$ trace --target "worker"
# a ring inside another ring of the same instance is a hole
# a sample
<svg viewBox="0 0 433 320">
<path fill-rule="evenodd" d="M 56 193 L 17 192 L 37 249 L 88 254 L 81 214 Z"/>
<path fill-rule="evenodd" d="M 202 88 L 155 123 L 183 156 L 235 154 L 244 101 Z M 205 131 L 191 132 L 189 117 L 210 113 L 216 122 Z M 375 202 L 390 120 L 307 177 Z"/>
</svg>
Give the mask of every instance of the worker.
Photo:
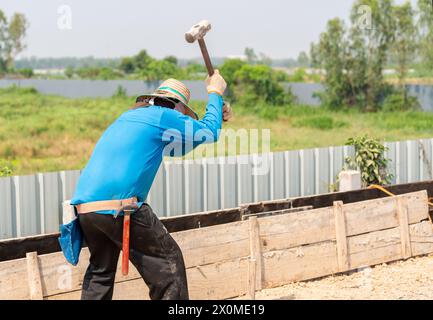
<svg viewBox="0 0 433 320">
<path fill-rule="evenodd" d="M 190 90 L 182 83 L 174 79 L 165 80 L 153 94 L 143 95 L 137 98 L 135 106 L 121 115 L 100 137 L 86 166 L 81 175 L 71 203 L 78 214 L 78 220 L 86 243 L 90 252 L 90 262 L 84 277 L 81 299 L 86 300 L 112 299 L 117 264 L 122 244 L 123 217 L 125 208 L 132 209 L 130 231 L 130 260 L 136 268 L 149 288 L 149 295 L 152 300 L 167 299 L 189 299 L 185 266 L 181 250 L 149 205 L 145 202 L 155 176 L 164 156 L 180 156 L 190 151 L 202 143 L 212 143 L 218 140 L 223 119 L 228 120 L 231 116 L 231 108 L 223 106 L 222 96 L 227 84 L 217 69 L 214 74 L 206 79 L 208 102 L 205 115 L 200 121 L 197 115 L 188 105 L 190 98 Z"/>
</svg>

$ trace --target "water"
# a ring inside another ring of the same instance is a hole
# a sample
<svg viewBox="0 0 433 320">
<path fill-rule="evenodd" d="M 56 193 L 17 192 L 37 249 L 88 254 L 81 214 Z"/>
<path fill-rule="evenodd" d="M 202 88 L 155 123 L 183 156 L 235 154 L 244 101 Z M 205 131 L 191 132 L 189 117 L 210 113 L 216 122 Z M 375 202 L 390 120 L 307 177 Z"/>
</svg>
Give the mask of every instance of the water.
<svg viewBox="0 0 433 320">
<path fill-rule="evenodd" d="M 128 96 L 137 96 L 146 93 L 153 92 L 159 85 L 160 81 L 148 82 L 137 80 L 53 80 L 31 79 L 16 80 L 6 79 L 0 79 L 0 87 L 7 87 L 14 84 L 21 87 L 33 87 L 43 94 L 50 94 L 59 95 L 72 98 L 91 97 L 109 97 L 116 93 L 119 86 L 126 90 Z M 298 98 L 298 103 L 316 106 L 320 105 L 320 100 L 312 95 L 316 92 L 323 91 L 323 85 L 315 83 L 285 83 L 285 87 L 291 87 L 294 94 Z M 423 110 L 433 112 L 433 85 L 407 85 L 409 94 L 418 97 L 419 102 Z M 191 100 L 207 100 L 207 93 L 203 81 L 183 81 L 191 89 Z"/>
</svg>

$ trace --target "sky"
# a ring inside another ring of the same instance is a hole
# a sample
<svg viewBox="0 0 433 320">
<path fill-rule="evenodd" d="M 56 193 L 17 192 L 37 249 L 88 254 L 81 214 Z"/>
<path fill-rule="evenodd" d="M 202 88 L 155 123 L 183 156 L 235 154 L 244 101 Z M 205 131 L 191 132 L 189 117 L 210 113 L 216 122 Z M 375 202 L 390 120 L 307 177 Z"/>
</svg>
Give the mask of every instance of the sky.
<svg viewBox="0 0 433 320">
<path fill-rule="evenodd" d="M 39 1 L 23 0 L 1 0 L 0 7 L 9 18 L 15 11 L 25 14 L 30 24 L 26 38 L 27 49 L 18 57 L 82 57 L 86 56 L 103 57 L 118 57 L 135 55 L 140 49 L 145 49 L 153 56 L 159 58 L 172 55 L 182 58 L 192 58 L 201 55 L 197 44 L 185 43 L 184 34 L 192 25 L 203 19 L 209 20 L 212 25 L 212 29 L 205 39 L 212 56 L 224 57 L 243 54 L 245 47 L 253 47 L 257 53 L 261 52 L 272 58 L 296 58 L 301 51 L 309 51 L 310 43 L 317 41 L 320 33 L 324 30 L 328 20 L 337 16 L 347 20 L 353 0 L 221 0 L 215 1 L 193 0 L 166 0 L 162 1 L 128 0 L 116 1 L 112 0 L 100 1 L 78 0 L 43 0 Z M 396 0 L 397 4 L 404 1 Z"/>
</svg>

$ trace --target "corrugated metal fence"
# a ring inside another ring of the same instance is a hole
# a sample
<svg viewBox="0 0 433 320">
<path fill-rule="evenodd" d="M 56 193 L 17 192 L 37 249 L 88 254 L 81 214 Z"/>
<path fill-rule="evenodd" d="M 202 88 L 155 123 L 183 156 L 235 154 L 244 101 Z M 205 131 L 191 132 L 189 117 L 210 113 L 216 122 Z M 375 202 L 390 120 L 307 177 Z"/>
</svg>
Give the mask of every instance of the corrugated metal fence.
<svg viewBox="0 0 433 320">
<path fill-rule="evenodd" d="M 160 167 L 147 200 L 156 212 L 161 216 L 168 216 L 234 207 L 244 203 L 323 193 L 328 192 L 330 185 L 335 182 L 335 177 L 342 169 L 345 157 L 354 153 L 353 148 L 348 146 L 334 147 L 278 152 L 261 155 L 246 155 L 224 158 L 180 161 L 165 161 Z M 71 198 L 80 174 L 80 170 L 74 170 L 4 178 L 0 178 L 0 239 L 56 232 L 62 219 L 62 201 Z M 386 155 L 392 159 L 389 170 L 395 175 L 394 183 L 413 182 L 432 179 L 433 139 L 385 143 L 389 150 Z M 264 174 L 254 176 L 253 172 L 259 167 L 264 168 L 263 160 L 269 160 L 269 170 Z"/>
</svg>

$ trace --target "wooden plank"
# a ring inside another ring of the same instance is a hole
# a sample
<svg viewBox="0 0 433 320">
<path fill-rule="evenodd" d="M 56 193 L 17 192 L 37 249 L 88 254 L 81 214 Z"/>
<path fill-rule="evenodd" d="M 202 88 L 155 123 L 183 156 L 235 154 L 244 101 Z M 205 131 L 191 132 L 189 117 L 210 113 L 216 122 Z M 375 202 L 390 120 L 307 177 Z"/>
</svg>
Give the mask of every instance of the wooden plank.
<svg viewBox="0 0 433 320">
<path fill-rule="evenodd" d="M 23 258 L 25 258 L 27 252 L 31 252 L 35 251 L 40 255 L 61 251 L 60 246 L 58 241 L 59 233 L 55 233 L 51 234 L 41 235 L 36 236 L 24 237 L 10 239 L 0 240 L 0 261 L 5 261 Z"/>
<path fill-rule="evenodd" d="M 268 216 L 275 216 L 285 214 L 298 212 L 303 211 L 311 210 L 314 208 L 311 206 L 304 206 L 306 207 L 293 208 L 280 210 L 272 211 L 257 213 L 253 213 L 242 215 L 242 220 L 246 220 L 253 216 L 260 218 Z"/>
<path fill-rule="evenodd" d="M 326 241 L 320 243 L 264 253 L 264 288 L 280 286 L 293 282 L 312 279 L 340 272 L 335 253 L 337 249 L 335 241 Z M 377 231 L 365 234 L 348 237 L 348 251 L 350 254 L 350 269 L 355 270 L 359 268 L 402 259 L 401 251 L 400 228 L 396 227 L 391 229 Z M 413 256 L 428 254 L 433 252 L 433 232 L 432 225 L 428 220 L 415 224 L 409 226 L 410 236 L 412 240 Z"/>
<path fill-rule="evenodd" d="M 197 267 L 187 269 L 187 275 L 190 299 L 224 299 L 243 295 L 247 293 L 247 280 L 245 276 L 248 266 L 247 267 L 248 258 L 238 259 Z"/>
<path fill-rule="evenodd" d="M 251 213 L 271 211 L 307 206 L 312 206 L 317 209 L 332 206 L 334 201 L 342 201 L 346 204 L 356 202 L 372 199 L 384 198 L 389 196 L 378 190 L 372 189 L 365 189 L 347 192 L 341 192 L 279 200 L 275 200 L 256 203 L 246 205 L 247 214 Z M 27 252 L 37 251 L 39 255 L 61 251 L 57 239 L 60 233 L 53 233 L 53 234 L 15 239 L 0 240 L 0 261 L 6 261 L 25 257 Z M 228 209 L 161 219 L 169 232 L 176 232 L 206 226 L 210 226 L 239 221 L 241 218 L 240 208 Z M 427 190 L 428 196 L 433 198 L 433 181 L 425 181 L 423 182 L 395 185 L 387 187 L 389 191 L 395 194 L 402 194 L 422 190 Z"/>
<path fill-rule="evenodd" d="M 273 217 L 267 217 L 259 219 L 260 230 L 260 234 L 264 252 L 277 250 L 336 239 L 335 234 L 335 220 L 332 206 L 298 213 Z M 397 227 L 400 223 L 397 216 L 397 209 L 396 202 L 393 198 L 389 197 L 375 200 L 370 200 L 358 203 L 348 204 L 344 204 L 343 209 L 345 213 L 347 236 L 351 236 L 371 232 L 377 230 Z M 427 197 L 425 190 L 400 196 L 407 198 L 409 223 L 412 224 L 428 218 Z"/>
<path fill-rule="evenodd" d="M 235 223 L 174 233 L 172 235 L 182 250 L 187 268 L 214 263 L 241 257 L 248 257 L 249 253 L 249 236 L 248 221 Z M 55 253 L 42 256 L 40 260 L 42 273 L 42 287 L 44 296 L 50 296 L 70 291 L 77 290 L 81 287 L 84 275 L 88 265 L 89 253 L 87 248 L 83 248 L 80 256 L 80 260 L 77 266 L 73 267 L 66 262 L 62 253 Z M 129 275 L 125 277 L 121 275 L 119 261 L 118 270 L 116 277 L 116 282 L 140 278 L 139 273 L 131 263 Z M 66 286 L 59 282 L 59 277 L 67 278 L 68 285 Z"/>
<path fill-rule="evenodd" d="M 149 300 L 149 291 L 147 286 L 144 282 L 142 278 L 114 283 L 113 300 Z M 81 299 L 81 290 L 73 291 L 55 295 L 46 297 L 45 300 L 77 300 Z"/>
<path fill-rule="evenodd" d="M 249 229 L 248 221 L 241 221 L 234 223 L 174 233 L 172 235 L 180 247 L 183 253 L 186 267 L 187 268 L 199 265 L 203 265 L 243 257 L 249 256 Z"/>
<path fill-rule="evenodd" d="M 202 266 L 190 268 L 186 269 L 188 281 L 189 297 L 193 300 L 214 300 L 231 298 L 246 294 L 248 290 L 247 278 L 245 277 L 248 267 L 248 258 L 238 259 Z M 113 299 L 120 299 L 136 300 L 149 299 L 147 287 L 141 278 L 115 283 Z M 47 297 L 47 299 L 52 300 L 79 299 L 81 295 L 80 291 L 73 291 Z"/>
<path fill-rule="evenodd" d="M 264 257 L 269 257 L 277 252 L 283 252 L 282 259 L 292 256 L 306 256 L 305 251 L 310 253 L 309 263 L 320 270 L 309 270 L 306 264 L 300 272 L 304 275 L 313 276 L 323 273 L 320 269 L 324 269 L 332 272 L 338 272 L 338 264 L 336 260 L 335 229 L 334 217 L 332 208 L 323 208 L 289 215 L 263 218 L 258 220 L 259 232 L 263 246 Z M 248 259 L 227 260 L 234 256 L 230 251 L 226 257 L 222 251 L 215 250 L 210 259 L 204 260 L 208 264 L 194 268 L 189 268 L 188 274 L 192 274 L 193 282 L 218 287 L 218 293 L 208 291 L 208 297 L 222 296 L 226 297 L 236 291 L 248 292 L 247 277 L 244 276 L 248 268 Z M 219 243 L 241 243 L 242 248 L 235 252 L 246 252 L 245 257 L 249 256 L 250 242 L 250 234 L 246 221 L 233 224 L 214 227 L 191 230 L 180 233 L 178 240 L 181 247 L 183 246 L 185 257 L 196 249 L 202 256 L 206 249 L 213 246 L 217 248 Z M 378 226 L 376 221 L 370 223 L 367 219 L 374 220 L 377 214 L 374 207 L 383 204 L 391 218 L 379 214 L 381 221 L 392 220 L 392 229 L 398 233 L 392 235 L 391 247 L 387 246 L 388 241 L 378 241 L 375 237 L 376 233 L 372 232 L 366 241 L 380 242 L 383 257 L 391 249 L 391 257 L 395 257 L 394 246 L 396 242 L 399 256 L 401 258 L 401 246 L 399 222 L 396 216 L 396 201 L 391 198 L 384 198 L 376 201 L 369 201 L 353 206 L 349 206 L 350 215 L 345 211 L 347 223 L 352 215 L 356 215 L 352 222 L 354 226 L 359 225 L 358 229 L 354 227 L 346 230 L 363 230 Z M 81 258 L 78 267 L 70 267 L 70 275 L 66 272 L 69 283 L 69 287 L 59 286 L 59 276 L 65 276 L 60 272 L 69 266 L 64 259 L 61 253 L 49 254 L 40 258 L 42 285 L 43 296 L 49 296 L 79 290 L 87 265 L 88 253 L 87 249 L 83 249 Z M 27 263 L 25 259 L 20 259 L 16 261 L 0 263 L 0 295 L 10 299 L 4 292 L 8 292 L 13 296 L 24 299 L 29 298 L 28 286 L 24 280 L 27 276 Z M 406 195 L 408 206 L 408 222 L 417 221 L 425 216 L 425 192 Z M 427 229 L 419 227 L 414 234 L 410 225 L 410 236 L 412 240 L 412 249 L 414 256 L 420 251 L 427 251 L 421 246 L 430 246 L 432 228 L 430 223 Z M 218 277 L 221 267 L 224 271 L 228 265 L 239 271 L 233 281 L 243 283 L 235 288 L 221 288 L 216 284 L 217 280 L 213 276 Z M 351 268 L 356 266 L 351 262 L 356 261 L 357 247 L 351 246 L 351 236 L 348 231 L 348 250 L 350 254 Z M 322 259 L 326 263 L 326 250 L 316 250 L 316 244 L 325 246 L 333 256 L 334 261 L 322 267 Z M 129 277 L 116 278 L 116 282 L 140 278 L 134 267 L 131 272 Z M 368 244 L 365 250 L 360 250 L 358 256 L 366 256 L 357 260 L 367 261 L 371 258 L 368 249 Z M 312 235 L 318 242 L 314 244 L 293 246 L 294 243 L 310 243 Z M 206 282 L 207 274 L 200 273 L 204 268 L 211 275 L 210 282 Z M 264 261 L 263 263 L 263 274 L 267 273 Z M 424 239 L 418 245 L 414 239 Z M 233 261 L 237 261 L 242 267 L 236 267 Z M 198 284 L 194 292 L 201 292 Z M 231 247 L 227 245 L 224 250 L 229 252 Z M 281 277 L 285 277 L 285 271 L 281 271 Z M 393 206 L 389 206 L 389 201 L 394 202 Z M 272 279 L 267 281 L 264 274 L 264 280 L 272 283 Z M 287 250 L 287 243 L 292 246 Z M 216 259 L 224 260 L 216 263 Z M 332 269 L 335 263 L 337 269 Z M 382 256 L 377 254 L 378 259 Z"/>
<path fill-rule="evenodd" d="M 293 282 L 320 277 L 326 275 L 333 274 L 338 272 L 338 265 L 336 257 L 336 245 L 334 241 L 327 241 L 323 242 L 299 247 L 273 251 L 263 253 L 263 267 L 264 269 L 263 288 L 268 288 L 280 286 Z"/>
<path fill-rule="evenodd" d="M 264 283 L 265 287 L 285 284 L 289 282 L 318 277 L 338 272 L 338 264 L 335 256 L 336 246 L 334 241 L 327 242 L 272 252 L 268 252 L 263 255 L 264 263 Z M 247 290 L 246 277 L 242 277 L 247 267 L 247 259 L 239 259 L 231 261 L 187 269 L 191 295 L 196 299 L 205 298 L 199 294 L 204 292 L 207 299 L 220 299 L 245 294 Z M 349 248 L 353 268 L 364 266 L 370 263 L 382 263 L 384 258 L 388 261 L 401 259 L 401 251 L 399 227 L 393 229 L 381 231 L 349 238 Z M 426 254 L 433 251 L 433 234 L 431 222 L 425 221 L 411 226 L 410 230 L 414 255 Z M 119 293 L 120 297 L 127 297 L 132 300 L 136 295 L 143 295 L 143 291 L 137 290 L 128 290 L 133 287 L 124 284 L 120 285 L 116 283 L 116 286 L 124 286 L 126 291 Z M 79 294 L 75 292 L 67 292 L 66 296 L 79 298 Z M 144 283 L 140 278 L 133 283 L 139 282 Z M 133 281 L 121 281 L 129 283 Z"/>
<path fill-rule="evenodd" d="M 354 191 L 330 193 L 300 197 L 295 197 L 287 199 L 264 201 L 245 205 L 245 214 L 279 210 L 307 206 L 313 206 L 315 209 L 327 207 L 331 207 L 334 201 L 342 201 L 346 204 L 369 200 L 372 200 L 390 197 L 378 189 L 363 189 Z M 389 186 L 386 189 L 394 194 L 399 195 L 419 191 L 426 190 L 429 197 L 433 197 L 433 181 L 424 181 L 415 183 L 401 184 Z"/>
<path fill-rule="evenodd" d="M 249 259 L 238 259 L 197 267 L 187 269 L 187 274 L 190 299 L 197 300 L 211 299 L 210 300 L 233 298 L 248 293 L 248 279 L 244 276 L 247 274 Z M 131 300 L 148 300 L 148 289 L 143 280 L 139 278 L 127 281 L 116 282 L 114 290 L 113 299 L 120 300 L 126 299 Z M 48 300 L 71 300 L 80 299 L 81 291 L 73 291 L 47 297 Z"/>
<path fill-rule="evenodd" d="M 31 252 L 27 254 L 26 260 L 27 262 L 27 267 L 28 281 L 30 300 L 43 300 L 42 290 L 40 270 L 39 269 L 38 256 L 36 252 Z"/>
<path fill-rule="evenodd" d="M 294 215 L 286 215 L 275 217 L 266 217 L 258 220 L 260 228 L 260 235 L 263 252 L 295 247 L 310 243 L 315 243 L 325 241 L 331 238 L 335 238 L 335 227 L 332 223 L 332 217 L 333 213 L 332 208 L 322 208 L 309 211 L 297 213 Z"/>
<path fill-rule="evenodd" d="M 397 213 L 399 221 L 400 229 L 401 244 L 402 258 L 406 259 L 412 256 L 411 244 L 410 239 L 409 228 L 408 209 L 407 198 L 397 197 L 396 202 L 397 200 Z"/>
<path fill-rule="evenodd" d="M 26 257 L 26 252 L 36 251 L 39 255 L 52 253 L 61 251 L 61 249 L 58 241 L 59 233 L 54 233 L 50 234 L 1 240 L 0 241 L 0 262 L 5 261 L 22 258 Z M 191 214 L 174 217 L 164 218 L 159 218 L 169 232 L 175 232 L 223 224 L 240 221 L 240 213 L 238 208 L 213 211 L 203 213 Z"/>
<path fill-rule="evenodd" d="M 345 204 L 344 209 L 346 216 L 347 235 L 352 235 L 364 233 L 377 230 L 395 227 L 401 225 L 396 213 L 397 211 L 397 207 L 395 199 L 391 197 L 365 201 L 357 203 Z M 415 223 L 428 218 L 428 213 L 427 194 L 425 190 L 406 194 L 397 196 L 397 198 L 405 198 L 407 203 L 408 211 L 409 223 Z"/>
<path fill-rule="evenodd" d="M 333 209 L 334 213 L 335 229 L 336 236 L 337 256 L 338 264 L 340 272 L 344 271 L 349 270 L 349 261 L 347 243 L 346 225 L 345 216 L 345 212 L 343 212 L 343 201 L 335 201 Z"/>
<path fill-rule="evenodd" d="M 27 282 L 27 258 L 23 258 L 4 262 L 0 262 L 0 300 L 24 300 L 30 299 L 29 289 Z"/>
</svg>

